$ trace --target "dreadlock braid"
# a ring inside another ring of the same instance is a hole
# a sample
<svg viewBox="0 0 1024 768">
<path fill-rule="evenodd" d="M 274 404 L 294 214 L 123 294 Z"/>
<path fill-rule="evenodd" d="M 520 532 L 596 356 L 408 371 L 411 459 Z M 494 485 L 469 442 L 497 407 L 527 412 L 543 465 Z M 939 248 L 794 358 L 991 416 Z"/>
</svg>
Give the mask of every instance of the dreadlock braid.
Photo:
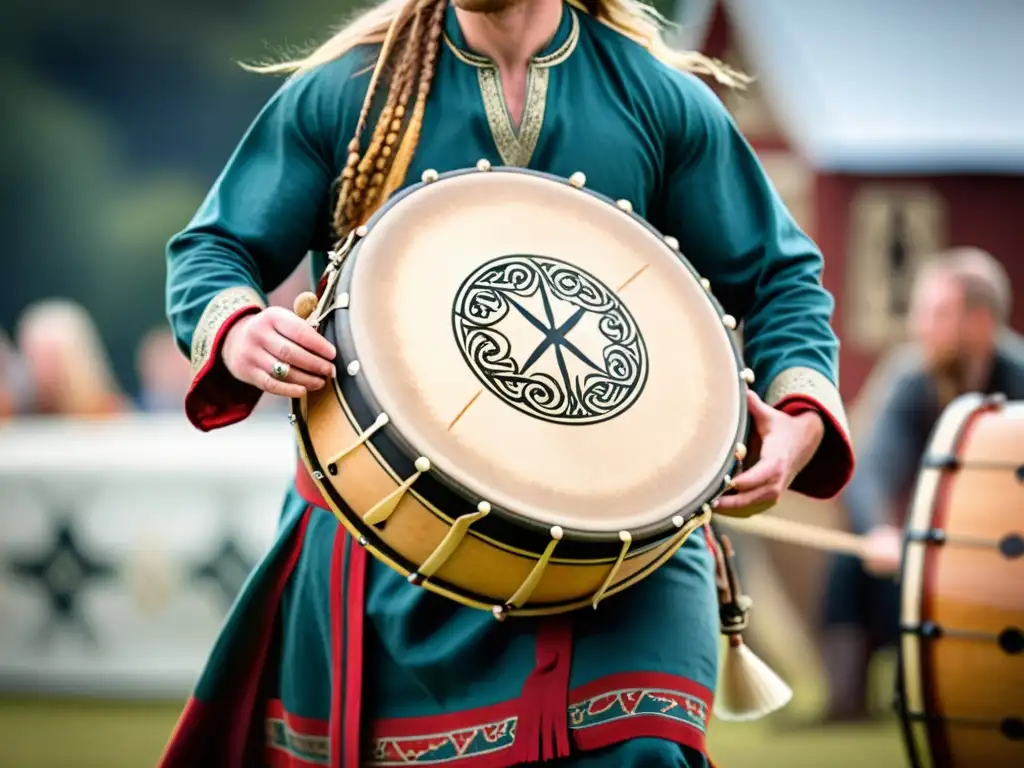
<svg viewBox="0 0 1024 768">
<path fill-rule="evenodd" d="M 419 140 L 426 105 L 436 68 L 447 2 L 437 2 L 434 8 L 425 41 L 425 49 L 417 83 L 417 96 L 405 134 L 397 150 L 396 155 L 386 182 L 382 197 L 386 199 L 391 194 L 403 183 Z"/>
<path fill-rule="evenodd" d="M 372 74 L 357 123 L 354 137 L 349 143 L 347 161 L 340 178 L 340 191 L 335 212 L 334 222 L 336 233 L 340 237 L 347 235 L 347 231 L 355 226 L 349 227 L 344 226 L 346 221 L 355 210 L 351 202 L 353 195 L 357 167 L 360 161 L 360 143 L 359 138 L 365 130 L 372 104 L 387 60 L 394 45 L 396 36 L 401 24 L 407 17 L 409 7 L 405 6 L 399 10 L 384 35 L 377 63 Z"/>
<path fill-rule="evenodd" d="M 393 75 L 386 102 L 377 123 L 367 152 L 359 164 L 360 179 L 365 180 L 364 210 L 370 212 L 375 208 L 374 204 L 379 195 L 393 158 L 395 147 L 402 129 L 414 80 L 414 70 L 423 24 L 423 11 L 417 11 L 406 39 L 403 54 Z"/>
<path fill-rule="evenodd" d="M 348 147 L 348 158 L 340 180 L 340 191 L 335 210 L 334 225 L 337 237 L 341 239 L 368 219 L 379 205 L 402 184 L 419 138 L 426 101 L 435 71 L 447 0 L 411 0 L 394 20 L 383 43 L 364 101 L 354 136 Z M 387 80 L 387 93 L 364 153 L 360 152 L 362 136 L 365 132 L 380 83 Z M 418 90 L 411 116 L 408 107 L 415 85 Z"/>
</svg>

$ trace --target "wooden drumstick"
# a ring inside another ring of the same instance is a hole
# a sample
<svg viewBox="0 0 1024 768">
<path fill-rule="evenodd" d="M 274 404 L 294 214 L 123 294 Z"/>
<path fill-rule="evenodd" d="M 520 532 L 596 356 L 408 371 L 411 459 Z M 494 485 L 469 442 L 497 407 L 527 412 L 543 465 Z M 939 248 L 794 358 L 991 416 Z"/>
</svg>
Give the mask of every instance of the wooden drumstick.
<svg viewBox="0 0 1024 768">
<path fill-rule="evenodd" d="M 863 537 L 851 533 L 822 527 L 769 515 L 757 515 L 747 518 L 738 518 L 715 514 L 715 523 L 743 532 L 788 543 L 814 548 L 834 553 L 851 555 L 860 558 L 864 556 L 865 543 Z"/>
</svg>

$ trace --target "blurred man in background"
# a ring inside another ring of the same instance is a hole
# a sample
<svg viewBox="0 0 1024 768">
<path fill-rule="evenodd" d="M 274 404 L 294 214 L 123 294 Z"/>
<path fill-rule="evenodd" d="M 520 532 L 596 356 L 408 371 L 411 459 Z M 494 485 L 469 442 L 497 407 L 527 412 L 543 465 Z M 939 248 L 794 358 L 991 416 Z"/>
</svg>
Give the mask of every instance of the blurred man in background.
<svg viewBox="0 0 1024 768">
<path fill-rule="evenodd" d="M 94 323 L 84 308 L 73 302 L 61 299 L 49 299 L 30 306 L 22 316 L 18 331 L 18 347 L 28 369 L 35 395 L 35 412 L 42 415 L 83 416 L 94 417 L 118 414 L 131 408 L 116 381 L 108 357 Z"/>
<path fill-rule="evenodd" d="M 863 561 L 848 556 L 838 557 L 832 563 L 826 604 L 824 658 L 830 689 L 829 721 L 842 721 L 866 717 L 867 671 L 874 650 L 894 644 L 898 638 L 899 589 L 895 579 L 900 566 L 903 516 L 916 482 L 919 464 L 934 426 L 944 408 L 959 395 L 970 392 L 1005 394 L 1010 399 L 1024 399 L 1024 348 L 1007 329 L 1012 299 L 1010 282 L 1001 264 L 988 254 L 975 248 L 958 248 L 930 261 L 917 277 L 909 310 L 909 328 L 916 360 L 891 380 L 868 438 L 859 451 L 857 471 L 843 498 L 854 532 L 867 536 L 869 550 Z"/>
</svg>

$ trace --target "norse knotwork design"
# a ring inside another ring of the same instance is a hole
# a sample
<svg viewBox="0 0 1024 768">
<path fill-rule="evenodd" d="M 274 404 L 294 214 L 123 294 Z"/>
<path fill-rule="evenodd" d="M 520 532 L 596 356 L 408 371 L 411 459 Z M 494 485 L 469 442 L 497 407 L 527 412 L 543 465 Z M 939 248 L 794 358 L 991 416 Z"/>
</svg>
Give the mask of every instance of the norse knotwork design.
<svg viewBox="0 0 1024 768">
<path fill-rule="evenodd" d="M 462 283 L 454 298 L 452 314 L 454 336 L 465 361 L 484 386 L 506 404 L 537 419 L 571 425 L 593 424 L 615 418 L 633 405 L 643 390 L 648 374 L 647 350 L 634 318 L 619 297 L 597 278 L 572 264 L 549 257 L 519 254 L 499 257 L 480 266 Z"/>
</svg>

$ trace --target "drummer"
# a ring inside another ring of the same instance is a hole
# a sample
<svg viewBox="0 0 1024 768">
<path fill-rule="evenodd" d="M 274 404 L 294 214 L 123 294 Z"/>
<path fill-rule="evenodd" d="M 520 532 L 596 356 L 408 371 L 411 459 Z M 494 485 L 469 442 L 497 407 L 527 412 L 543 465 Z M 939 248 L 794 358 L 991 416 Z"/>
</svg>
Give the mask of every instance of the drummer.
<svg viewBox="0 0 1024 768">
<path fill-rule="evenodd" d="M 1024 399 L 1024 343 L 1007 329 L 1012 295 L 1010 282 L 1002 265 L 988 253 L 976 248 L 958 248 L 931 259 L 919 274 L 912 294 L 908 325 L 917 358 L 909 370 L 894 378 L 873 422 L 874 431 L 860 449 L 858 469 L 843 498 L 854 531 L 868 536 L 868 553 L 863 561 L 849 556 L 835 557 L 831 567 L 825 614 L 826 628 L 824 654 L 830 682 L 829 720 L 857 719 L 866 715 L 867 665 L 874 649 L 893 644 L 898 638 L 899 589 L 893 578 L 899 568 L 904 510 L 916 481 L 917 469 L 928 439 L 943 409 L 956 397 L 967 392 L 1002 393 L 1012 400 Z"/>
<path fill-rule="evenodd" d="M 822 253 L 786 210 L 752 150 L 711 88 L 695 75 L 741 86 L 748 78 L 698 54 L 669 50 L 648 6 L 628 0 L 388 0 L 348 25 L 309 57 L 270 69 L 294 75 L 257 116 L 194 219 L 168 246 L 168 314 L 180 348 L 191 353 L 195 378 L 185 406 L 190 418 L 202 430 L 223 427 L 246 418 L 263 393 L 295 397 L 325 386 L 339 364 L 333 346 L 294 314 L 267 305 L 266 294 L 290 274 L 309 249 L 322 254 L 365 222 L 392 194 L 417 182 L 425 172 L 472 168 L 480 160 L 568 177 L 584 173 L 587 188 L 621 201 L 677 242 L 733 317 L 744 322 L 745 358 L 755 375 L 748 402 L 761 443 L 758 462 L 735 478 L 735 495 L 721 499 L 721 513 L 752 514 L 769 508 L 788 487 L 819 498 L 838 494 L 852 472 L 853 459 L 836 382 L 837 341 L 830 324 L 834 301 L 821 285 Z M 704 745 L 718 669 L 719 623 L 712 558 L 705 537 L 693 534 L 671 559 L 627 593 L 575 615 L 495 622 L 490 613 L 467 608 L 417 587 L 352 542 L 302 470 L 285 496 L 279 538 L 240 595 L 164 758 L 164 766 L 431 764 L 497 767 L 552 761 L 590 768 L 708 766 Z"/>
</svg>

